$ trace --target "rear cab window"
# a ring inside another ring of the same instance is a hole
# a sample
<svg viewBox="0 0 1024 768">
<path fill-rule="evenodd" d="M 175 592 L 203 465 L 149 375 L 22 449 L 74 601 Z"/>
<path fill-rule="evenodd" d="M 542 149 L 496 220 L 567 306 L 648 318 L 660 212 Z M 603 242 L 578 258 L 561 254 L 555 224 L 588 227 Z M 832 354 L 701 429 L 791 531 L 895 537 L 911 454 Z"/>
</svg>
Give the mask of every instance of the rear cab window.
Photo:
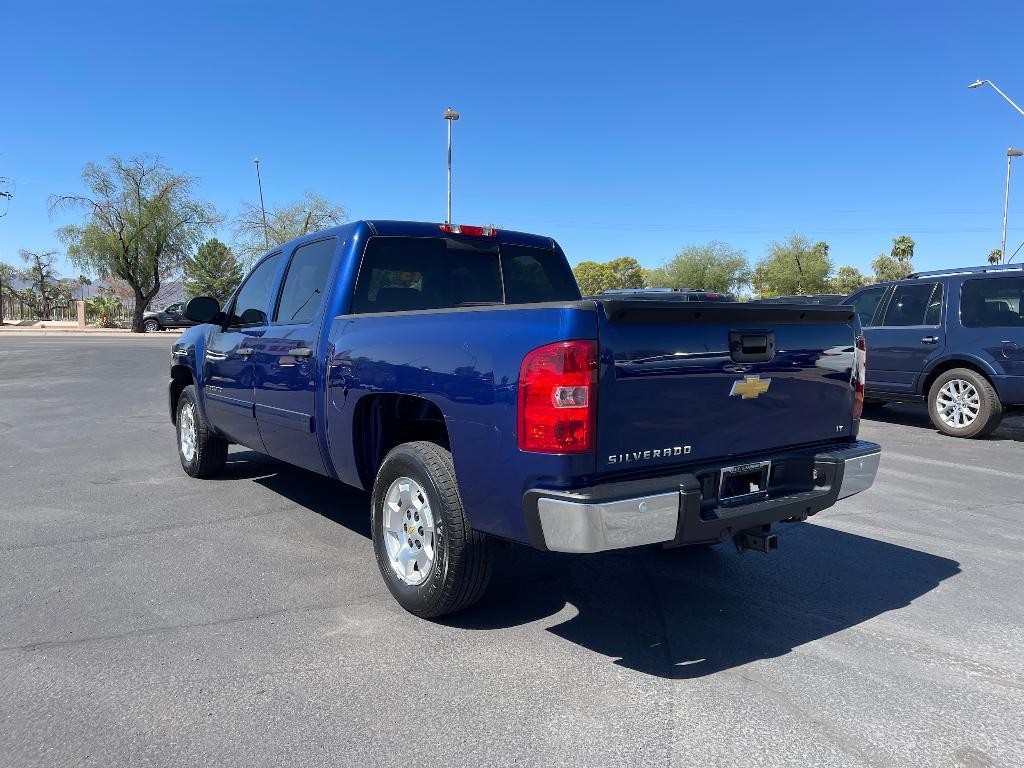
<svg viewBox="0 0 1024 768">
<path fill-rule="evenodd" d="M 960 314 L 961 322 L 964 327 L 1020 327 L 1024 325 L 1024 277 L 999 278 L 964 280 L 961 288 L 960 305 Z"/>
<path fill-rule="evenodd" d="M 424 237 L 373 237 L 368 241 L 361 263 L 351 309 L 352 314 L 472 307 L 479 306 L 576 300 L 581 296 L 563 255 L 559 251 L 507 244 L 470 242 L 452 239 Z"/>
</svg>

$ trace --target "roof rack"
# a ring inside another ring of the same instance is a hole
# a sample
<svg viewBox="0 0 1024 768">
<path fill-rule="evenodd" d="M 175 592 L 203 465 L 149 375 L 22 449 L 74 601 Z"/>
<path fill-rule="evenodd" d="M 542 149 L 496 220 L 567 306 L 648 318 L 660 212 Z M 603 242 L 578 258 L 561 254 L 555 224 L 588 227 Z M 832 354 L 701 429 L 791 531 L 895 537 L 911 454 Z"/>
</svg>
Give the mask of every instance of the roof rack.
<svg viewBox="0 0 1024 768">
<path fill-rule="evenodd" d="M 991 265 L 972 267 L 952 268 L 940 270 L 917 272 L 912 273 L 908 279 L 913 279 L 927 277 L 937 277 L 954 275 L 1010 271 L 1021 271 L 1024 267 L 1024 263 L 1010 264 Z"/>
</svg>

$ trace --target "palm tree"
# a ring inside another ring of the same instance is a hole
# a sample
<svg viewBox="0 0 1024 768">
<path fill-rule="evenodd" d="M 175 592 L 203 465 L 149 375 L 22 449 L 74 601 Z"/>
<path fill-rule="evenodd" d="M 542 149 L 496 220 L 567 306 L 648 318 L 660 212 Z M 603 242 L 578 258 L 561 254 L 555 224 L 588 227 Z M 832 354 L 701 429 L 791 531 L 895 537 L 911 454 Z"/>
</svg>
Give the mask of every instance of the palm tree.
<svg viewBox="0 0 1024 768">
<path fill-rule="evenodd" d="M 1002 254 L 1001 249 L 993 249 L 989 254 L 987 258 L 989 265 L 995 265 L 1000 264 L 1002 260 Z"/>
<path fill-rule="evenodd" d="M 100 294 L 85 300 L 86 307 L 89 313 L 97 315 L 100 327 L 114 327 L 113 319 L 121 305 L 120 299 L 113 295 L 106 295 Z"/>
</svg>

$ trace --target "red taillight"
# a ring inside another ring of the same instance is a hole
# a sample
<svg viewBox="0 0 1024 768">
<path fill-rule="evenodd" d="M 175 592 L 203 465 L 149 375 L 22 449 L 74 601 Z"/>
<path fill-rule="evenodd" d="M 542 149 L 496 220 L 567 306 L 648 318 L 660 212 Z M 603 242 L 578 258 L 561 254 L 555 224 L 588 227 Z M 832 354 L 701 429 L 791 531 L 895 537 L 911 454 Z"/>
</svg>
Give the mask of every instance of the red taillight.
<svg viewBox="0 0 1024 768">
<path fill-rule="evenodd" d="M 523 451 L 563 454 L 592 451 L 595 444 L 597 379 L 597 342 L 577 340 L 553 343 L 531 351 L 522 362 L 518 388 L 518 446 Z"/>
<path fill-rule="evenodd" d="M 444 224 L 440 225 L 441 230 L 449 234 L 484 237 L 497 237 L 497 228 L 490 226 L 460 225 Z"/>
<path fill-rule="evenodd" d="M 856 338 L 854 361 L 855 398 L 854 402 L 853 419 L 857 420 L 861 418 L 863 410 L 866 375 L 866 363 L 867 347 L 865 338 L 861 335 Z"/>
</svg>

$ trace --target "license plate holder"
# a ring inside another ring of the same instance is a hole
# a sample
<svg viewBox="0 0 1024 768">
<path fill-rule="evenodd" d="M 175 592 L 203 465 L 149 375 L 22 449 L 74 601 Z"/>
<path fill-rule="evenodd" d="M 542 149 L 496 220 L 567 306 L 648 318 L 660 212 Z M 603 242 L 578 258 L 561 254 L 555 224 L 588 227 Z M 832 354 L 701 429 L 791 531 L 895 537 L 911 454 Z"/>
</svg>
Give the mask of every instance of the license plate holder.
<svg viewBox="0 0 1024 768">
<path fill-rule="evenodd" d="M 771 467 L 771 460 L 767 460 L 722 468 L 720 472 L 718 501 L 721 506 L 728 506 L 747 503 L 768 498 L 768 484 Z"/>
</svg>

